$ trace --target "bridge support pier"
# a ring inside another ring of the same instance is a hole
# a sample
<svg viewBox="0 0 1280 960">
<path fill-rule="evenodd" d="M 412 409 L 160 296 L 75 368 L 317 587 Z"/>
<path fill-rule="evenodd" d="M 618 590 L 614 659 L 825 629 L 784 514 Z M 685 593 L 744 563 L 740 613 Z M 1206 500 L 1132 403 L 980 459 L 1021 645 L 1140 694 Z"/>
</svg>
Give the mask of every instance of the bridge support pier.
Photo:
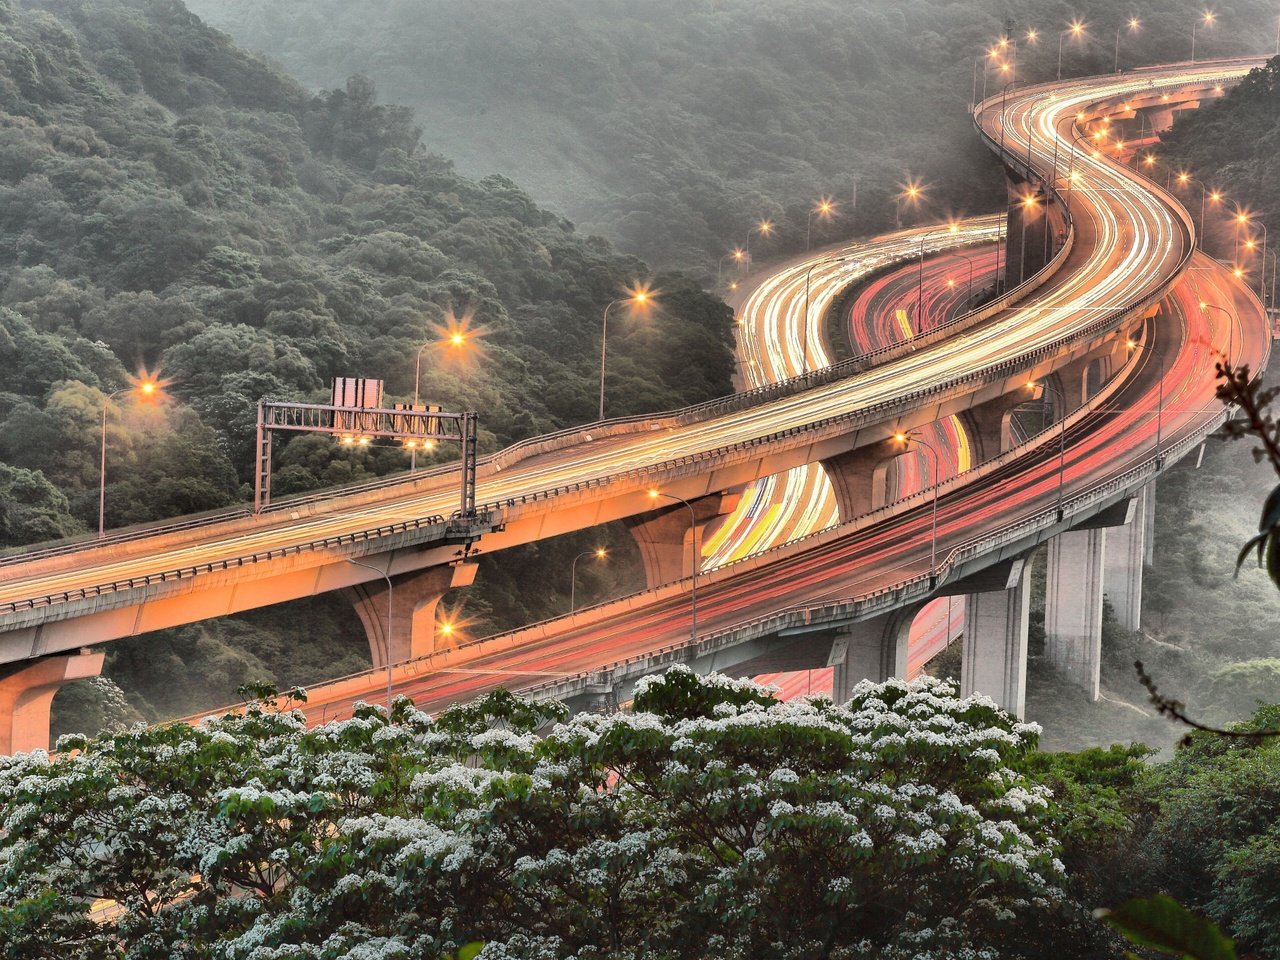
<svg viewBox="0 0 1280 960">
<path fill-rule="evenodd" d="M 393 589 L 389 611 L 386 581 L 378 579 L 347 588 L 346 592 L 365 628 L 374 668 L 430 654 L 436 647 L 436 608 L 441 599 L 450 589 L 472 585 L 479 565 L 472 563 L 459 563 L 392 577 Z M 392 622 L 389 636 L 387 620 L 390 611 Z"/>
<path fill-rule="evenodd" d="M 905 452 L 902 445 L 890 438 L 857 448 L 822 461 L 821 465 L 831 482 L 836 498 L 841 521 L 846 521 L 870 512 L 886 504 L 890 499 L 890 474 L 894 460 Z"/>
<path fill-rule="evenodd" d="M 973 407 L 962 416 L 962 420 L 971 437 L 975 451 L 975 462 L 980 463 L 990 460 L 1009 450 L 1014 444 L 1011 423 L 1013 413 L 1017 408 L 1035 402 L 1035 394 L 1030 390 L 1022 390 L 1004 395 Z"/>
<path fill-rule="evenodd" d="M 83 650 L 76 654 L 55 655 L 23 663 L 0 678 L 0 755 L 50 748 L 50 709 L 53 698 L 63 684 L 76 680 L 100 676 L 105 653 Z"/>
<path fill-rule="evenodd" d="M 1128 631 L 1137 631 L 1140 627 L 1143 573 L 1147 550 L 1147 503 L 1154 493 L 1150 484 L 1137 492 L 1134 498 L 1135 508 L 1128 524 L 1107 530 L 1104 569 L 1104 588 L 1107 600 L 1111 604 L 1119 626 Z"/>
<path fill-rule="evenodd" d="M 964 696 L 979 693 L 989 696 L 1003 709 L 1020 717 L 1024 717 L 1030 597 L 1031 564 L 1018 560 L 1012 565 L 1004 590 L 970 593 L 965 598 L 965 619 L 960 693 Z"/>
<path fill-rule="evenodd" d="M 689 501 L 694 513 L 693 519 L 683 504 L 663 499 L 659 508 L 627 521 L 631 533 L 639 548 L 649 588 L 691 576 L 693 555 L 692 542 L 695 530 L 691 522 L 696 521 L 697 543 L 700 551 L 705 541 L 706 526 L 717 518 L 729 514 L 737 507 L 741 494 L 736 492 L 723 492 L 705 496 Z"/>
<path fill-rule="evenodd" d="M 915 604 L 870 620 L 853 624 L 840 631 L 830 659 L 835 663 L 833 682 L 833 699 L 837 704 L 846 702 L 851 698 L 853 688 L 863 680 L 882 682 L 892 677 L 905 678 L 908 672 L 908 651 L 910 627 L 922 604 Z M 840 646 L 844 655 L 840 659 Z"/>
<path fill-rule="evenodd" d="M 1045 652 L 1049 661 L 1067 680 L 1085 691 L 1090 701 L 1097 701 L 1100 691 L 1101 635 L 1103 604 L 1103 575 L 1106 533 L 1105 528 L 1063 532 L 1049 543 L 1045 614 L 1046 643 Z"/>
</svg>

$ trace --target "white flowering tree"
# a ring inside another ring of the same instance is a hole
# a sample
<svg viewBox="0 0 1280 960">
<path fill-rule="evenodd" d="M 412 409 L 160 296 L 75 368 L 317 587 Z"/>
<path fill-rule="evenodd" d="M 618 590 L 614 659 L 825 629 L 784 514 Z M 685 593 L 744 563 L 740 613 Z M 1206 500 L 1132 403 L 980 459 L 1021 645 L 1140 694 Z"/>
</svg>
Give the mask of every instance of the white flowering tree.
<svg viewBox="0 0 1280 960">
<path fill-rule="evenodd" d="M 1058 924 L 1061 872 L 1048 829 L 1047 794 L 1014 771 L 1037 735 L 983 698 L 958 698 L 950 685 L 933 679 L 860 685 L 845 707 L 821 700 L 781 703 L 757 685 L 674 670 L 641 686 L 629 712 L 568 718 L 563 706 L 531 704 L 503 692 L 431 719 L 401 699 L 392 715 L 364 706 L 353 719 L 306 730 L 299 714 L 260 706 L 193 727 L 143 728 L 94 740 L 64 740 L 56 758 L 37 753 L 6 760 L 0 768 L 0 957 L 383 960 L 450 956 L 481 940 L 483 958 L 893 958 L 1033 956 Z"/>
</svg>

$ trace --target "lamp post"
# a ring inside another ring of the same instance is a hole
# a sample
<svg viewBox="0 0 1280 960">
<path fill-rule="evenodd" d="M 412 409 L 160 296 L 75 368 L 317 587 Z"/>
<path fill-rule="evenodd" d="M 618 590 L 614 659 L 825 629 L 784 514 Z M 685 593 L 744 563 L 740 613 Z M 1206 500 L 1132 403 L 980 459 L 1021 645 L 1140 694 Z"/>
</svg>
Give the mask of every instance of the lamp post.
<svg viewBox="0 0 1280 960">
<path fill-rule="evenodd" d="M 1202 301 L 1198 304 L 1202 311 L 1206 313 L 1210 310 L 1217 310 L 1226 315 L 1228 326 L 1228 346 L 1225 358 L 1226 367 L 1231 367 L 1234 353 L 1234 331 L 1237 317 L 1224 307 Z"/>
<path fill-rule="evenodd" d="M 107 410 L 114 398 L 127 393 L 139 393 L 145 398 L 156 396 L 160 390 L 159 384 L 154 379 L 144 378 L 138 383 L 129 387 L 118 389 L 104 398 L 100 413 L 100 475 L 98 539 L 105 537 L 105 483 Z"/>
<path fill-rule="evenodd" d="M 393 675 L 392 670 L 393 656 L 392 652 L 393 634 L 393 585 L 389 573 L 362 561 L 352 558 L 346 558 L 348 563 L 364 568 L 383 578 L 386 582 L 388 595 L 387 608 L 386 646 L 387 676 L 387 702 L 388 720 L 390 719 L 392 704 L 392 691 Z"/>
<path fill-rule="evenodd" d="M 1216 190 L 1208 192 L 1205 183 L 1184 171 L 1178 173 L 1176 178 L 1178 183 L 1185 185 L 1194 184 L 1199 186 L 1201 190 L 1201 198 L 1198 239 L 1200 248 L 1204 249 L 1204 227 L 1206 198 L 1212 200 L 1216 205 L 1222 198 L 1221 193 Z"/>
<path fill-rule="evenodd" d="M 906 447 L 912 442 L 918 443 L 930 452 L 931 457 L 933 480 L 932 491 L 930 557 L 929 574 L 931 579 L 936 576 L 937 518 L 938 504 L 940 456 L 933 444 L 926 440 L 917 432 L 895 434 L 895 439 Z"/>
<path fill-rule="evenodd" d="M 974 269 L 974 262 L 971 256 L 955 251 L 950 251 L 950 255 L 958 257 L 966 261 L 968 271 L 966 305 L 965 306 L 966 310 L 971 309 L 972 304 Z"/>
<path fill-rule="evenodd" d="M 922 298 L 924 250 L 926 240 L 931 236 L 943 231 L 934 230 L 925 233 L 921 236 L 919 245 L 918 256 L 917 298 L 916 309 L 916 334 L 923 334 Z M 948 225 L 946 232 L 953 235 L 958 233 L 959 227 L 958 223 L 953 222 Z"/>
<path fill-rule="evenodd" d="M 1125 25 L 1123 24 L 1117 27 L 1115 34 L 1115 52 L 1114 57 L 1113 72 L 1118 73 L 1118 59 L 1121 31 Z M 1140 20 L 1134 17 L 1129 17 L 1127 24 L 1130 33 L 1134 33 L 1138 31 L 1141 25 Z"/>
<path fill-rule="evenodd" d="M 745 251 L 741 248 L 734 248 L 733 250 L 719 258 L 717 266 L 717 287 L 719 287 L 722 281 L 722 271 L 723 265 L 726 259 L 732 258 L 740 265 L 745 257 Z"/>
<path fill-rule="evenodd" d="M 1027 384 L 1028 389 L 1034 390 L 1038 385 L 1046 388 L 1046 400 L 1048 389 L 1052 389 L 1062 405 L 1060 421 L 1058 458 L 1059 462 L 1059 473 L 1056 512 L 1060 523 L 1064 517 L 1065 440 L 1067 413 L 1064 393 L 1047 377 L 1040 383 L 1030 379 Z"/>
<path fill-rule="evenodd" d="M 621 303 L 631 303 L 644 307 L 651 299 L 649 292 L 643 288 L 638 288 L 632 292 L 630 296 L 616 299 L 607 304 L 603 312 L 602 321 L 602 332 L 598 421 L 603 421 L 605 417 L 605 396 L 607 345 L 607 321 L 610 309 Z"/>
<path fill-rule="evenodd" d="M 847 255 L 845 256 L 824 258 L 816 261 L 807 268 L 805 275 L 805 288 L 804 311 L 802 319 L 802 373 L 806 375 L 809 371 L 810 284 L 812 271 L 820 266 L 843 262 L 851 257 Z"/>
<path fill-rule="evenodd" d="M 1196 44 L 1196 37 L 1198 26 L 1202 23 L 1208 28 L 1213 27 L 1215 20 L 1215 14 L 1211 11 L 1205 11 L 1201 17 L 1193 22 L 1193 27 L 1191 41 L 1191 55 L 1190 59 L 1193 64 L 1196 60 L 1195 50 Z"/>
<path fill-rule="evenodd" d="M 772 221 L 766 220 L 762 220 L 748 230 L 743 249 L 744 253 L 744 259 L 749 272 L 753 263 L 750 251 L 751 234 L 757 232 L 764 236 L 768 236 L 774 227 Z"/>
<path fill-rule="evenodd" d="M 650 489 L 647 494 L 651 500 L 657 500 L 661 498 L 669 499 L 682 504 L 689 510 L 691 526 L 692 565 L 691 588 L 691 640 L 697 642 L 697 577 L 700 560 L 696 514 L 691 504 L 686 500 L 677 496 L 661 492 L 655 489 Z"/>
<path fill-rule="evenodd" d="M 1057 79 L 1060 81 L 1062 77 L 1062 63 L 1063 43 L 1068 34 L 1074 39 L 1083 35 L 1085 28 L 1083 23 L 1077 20 L 1072 22 L 1068 28 L 1060 32 L 1059 39 L 1057 70 Z"/>
<path fill-rule="evenodd" d="M 607 552 L 604 547 L 599 547 L 593 550 L 581 553 L 575 557 L 571 565 L 571 583 L 570 606 L 570 613 L 574 612 L 576 605 L 576 567 L 579 560 L 588 557 L 594 557 L 602 560 L 607 557 Z"/>
<path fill-rule="evenodd" d="M 818 213 L 820 217 L 828 219 L 833 215 L 834 205 L 830 198 L 824 197 L 819 201 L 817 205 L 809 210 L 806 221 L 806 251 L 810 249 L 811 228 L 812 218 L 814 213 Z"/>
<path fill-rule="evenodd" d="M 913 205 L 917 203 L 924 191 L 924 186 L 909 180 L 895 197 L 895 228 L 901 231 L 902 225 L 900 214 L 900 205 L 902 200 L 906 200 Z"/>
</svg>

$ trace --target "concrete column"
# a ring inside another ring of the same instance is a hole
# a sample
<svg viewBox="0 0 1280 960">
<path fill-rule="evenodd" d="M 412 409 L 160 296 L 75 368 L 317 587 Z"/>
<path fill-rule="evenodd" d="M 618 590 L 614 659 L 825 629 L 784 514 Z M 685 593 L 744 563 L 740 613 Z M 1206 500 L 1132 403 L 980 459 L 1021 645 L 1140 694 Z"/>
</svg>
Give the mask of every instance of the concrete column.
<svg viewBox="0 0 1280 960">
<path fill-rule="evenodd" d="M 1144 494 L 1142 519 L 1144 526 L 1144 564 L 1149 565 L 1153 564 L 1155 537 L 1156 481 L 1152 479 L 1143 489 Z"/>
<path fill-rule="evenodd" d="M 1046 641 L 1045 653 L 1050 663 L 1070 681 L 1084 690 L 1091 702 L 1099 697 L 1104 562 L 1106 529 L 1066 531 L 1050 541 L 1045 611 Z"/>
<path fill-rule="evenodd" d="M 452 566 L 436 567 L 393 577 L 391 603 L 389 609 L 386 580 L 377 579 L 345 589 L 366 630 L 374 669 L 384 666 L 389 662 L 395 663 L 427 655 L 434 651 L 436 643 L 436 608 L 441 598 L 451 589 L 472 585 L 479 565 L 472 563 L 461 563 Z M 389 612 L 392 620 L 389 637 L 387 620 Z"/>
<path fill-rule="evenodd" d="M 1024 716 L 1029 615 L 1031 563 L 1019 563 L 1010 578 L 1012 585 L 1004 590 L 968 594 L 965 599 L 964 641 L 961 676 L 961 694 L 965 696 L 975 693 L 986 694 L 1003 709 L 1020 717 Z"/>
<path fill-rule="evenodd" d="M 0 680 L 0 755 L 50 748 L 50 708 L 52 700 L 62 685 L 71 681 L 100 676 L 105 654 L 83 650 L 78 654 L 55 655 L 15 665 Z"/>
<path fill-rule="evenodd" d="M 905 452 L 902 445 L 890 439 L 863 446 L 823 461 L 821 465 L 831 482 L 837 500 L 841 522 L 869 513 L 889 502 L 893 461 Z"/>
<path fill-rule="evenodd" d="M 647 584 L 651 588 L 688 577 L 692 574 L 694 525 L 696 520 L 697 542 L 700 552 L 706 540 L 707 526 L 719 517 L 732 513 L 742 496 L 736 492 L 723 492 L 689 500 L 694 512 L 693 518 L 684 504 L 662 498 L 660 508 L 627 520 L 628 527 L 639 548 L 646 575 Z"/>
<path fill-rule="evenodd" d="M 1054 231 L 1050 218 L 1046 214 L 1046 197 L 1035 187 L 1018 178 L 1011 178 L 1009 182 L 1006 251 L 1008 269 L 1006 289 L 1011 289 L 1035 274 L 1046 262 L 1045 251 L 1052 253 Z M 1037 199 L 1034 205 L 1028 206 L 1023 202 L 1028 193 Z M 1050 235 L 1048 244 L 1045 239 L 1047 229 Z"/>
<path fill-rule="evenodd" d="M 1009 450 L 1013 445 L 1011 418 L 1016 409 L 1025 405 L 1039 405 L 1040 391 L 1021 387 L 1013 392 L 973 407 L 964 414 L 962 418 L 973 442 L 976 462 L 981 463 L 992 459 Z"/>
<path fill-rule="evenodd" d="M 1146 552 L 1146 504 L 1148 489 L 1144 486 L 1134 497 L 1136 502 L 1131 521 L 1123 526 L 1110 528 L 1107 532 L 1104 571 L 1104 590 L 1107 599 L 1111 604 L 1119 625 L 1126 630 L 1137 631 L 1140 625 L 1143 574 Z"/>
<path fill-rule="evenodd" d="M 836 703 L 844 703 L 850 699 L 853 687 L 865 678 L 880 683 L 892 677 L 906 678 L 908 671 L 908 651 L 910 627 L 922 604 L 917 604 L 870 620 L 856 623 L 842 629 L 832 648 L 829 659 L 834 664 L 833 697 Z"/>
</svg>

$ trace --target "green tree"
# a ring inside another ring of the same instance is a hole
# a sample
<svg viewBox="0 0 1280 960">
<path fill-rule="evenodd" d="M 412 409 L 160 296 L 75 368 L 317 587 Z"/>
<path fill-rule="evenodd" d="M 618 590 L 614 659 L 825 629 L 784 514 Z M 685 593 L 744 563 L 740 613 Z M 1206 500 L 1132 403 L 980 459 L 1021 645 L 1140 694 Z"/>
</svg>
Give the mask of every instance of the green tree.
<svg viewBox="0 0 1280 960">
<path fill-rule="evenodd" d="M 559 704 L 533 704 L 501 692 L 430 719 L 400 699 L 390 722 L 379 708 L 358 707 L 354 719 L 307 730 L 301 714 L 258 706 L 193 727 L 180 724 L 63 742 L 57 758 L 38 753 L 0 761 L 0 930 L 9 949 L 25 956 L 225 956 L 440 956 L 478 939 L 491 955 L 517 957 L 793 957 L 1040 956 L 1060 926 L 1062 872 L 1047 823 L 1047 793 L 1013 769 L 1035 743 L 1035 731 L 979 699 L 960 699 L 942 682 L 862 684 L 844 708 L 825 701 L 780 703 L 754 685 L 675 670 L 640 685 L 632 711 L 570 718 Z M 90 908 L 102 897 L 117 905 L 91 921 Z"/>
</svg>

